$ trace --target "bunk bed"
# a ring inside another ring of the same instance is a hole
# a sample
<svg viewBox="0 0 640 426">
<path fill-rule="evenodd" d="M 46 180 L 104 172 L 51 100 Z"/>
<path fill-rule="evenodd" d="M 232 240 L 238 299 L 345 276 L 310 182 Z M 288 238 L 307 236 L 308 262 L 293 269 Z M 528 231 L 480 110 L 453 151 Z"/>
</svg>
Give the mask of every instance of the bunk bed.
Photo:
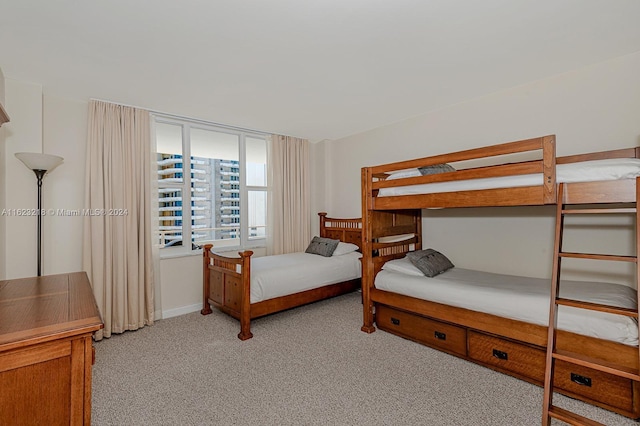
<svg viewBox="0 0 640 426">
<path fill-rule="evenodd" d="M 433 278 L 426 278 L 407 258 L 407 254 L 425 249 L 422 239 L 422 209 L 435 208 L 564 205 L 635 204 L 637 196 L 637 177 L 640 173 L 640 149 L 636 148 L 561 157 L 555 155 L 555 135 L 536 138 L 412 160 L 362 168 L 363 267 L 362 276 L 363 306 L 363 332 L 371 333 L 378 328 L 541 386 L 545 383 L 546 351 L 549 340 L 549 319 L 550 279 L 524 283 L 524 278 L 476 272 L 454 267 Z M 554 388 L 561 393 L 633 418 L 640 418 L 640 388 L 637 381 L 582 366 L 557 361 L 555 365 Z M 625 329 L 626 334 L 614 337 L 609 334 L 610 328 L 600 332 L 589 332 L 594 322 L 572 325 L 561 319 L 554 335 L 555 347 L 638 372 L 638 342 L 637 317 L 611 327 Z M 598 284 L 593 295 L 597 297 L 620 290 L 618 301 L 631 311 L 637 311 L 637 291 L 626 286 Z M 525 293 L 542 303 L 542 320 L 527 316 L 530 301 L 517 303 L 519 293 Z M 480 298 L 468 293 L 476 286 L 500 305 L 498 309 L 484 308 L 477 303 Z M 435 293 L 439 281 L 449 296 Z M 404 289 L 414 280 L 418 288 L 417 292 Z M 499 309 L 512 304 L 516 314 Z M 573 308 L 563 306 L 566 321 Z M 389 284 L 395 275 L 400 285 Z M 523 290 L 529 283 L 537 289 Z M 507 162 L 515 156 L 523 160 Z M 578 297 L 585 287 L 577 287 Z M 572 284 L 563 284 L 569 292 Z M 636 260 L 636 286 L 638 280 Z"/>
<path fill-rule="evenodd" d="M 250 327 L 253 319 L 361 289 L 361 261 L 362 223 L 360 218 L 339 219 L 327 217 L 327 213 L 320 212 L 320 238 L 339 240 L 338 245 L 330 256 L 309 253 L 309 249 L 305 252 L 259 257 L 252 260 L 253 251 L 248 250 L 239 252 L 237 257 L 214 252 L 211 243 L 203 247 L 203 303 L 202 316 L 212 313 L 212 306 L 240 321 L 239 340 L 246 340 L 253 337 Z"/>
</svg>

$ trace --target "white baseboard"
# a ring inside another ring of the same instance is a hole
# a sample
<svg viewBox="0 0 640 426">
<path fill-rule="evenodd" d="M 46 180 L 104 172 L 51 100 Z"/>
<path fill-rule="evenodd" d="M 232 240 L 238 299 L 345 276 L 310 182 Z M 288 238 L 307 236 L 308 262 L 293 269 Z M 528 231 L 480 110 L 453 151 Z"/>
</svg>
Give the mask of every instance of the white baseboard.
<svg viewBox="0 0 640 426">
<path fill-rule="evenodd" d="M 187 314 L 199 311 L 202 309 L 202 304 L 196 304 L 192 305 L 162 311 L 162 318 L 165 319 L 178 316 Z"/>
</svg>

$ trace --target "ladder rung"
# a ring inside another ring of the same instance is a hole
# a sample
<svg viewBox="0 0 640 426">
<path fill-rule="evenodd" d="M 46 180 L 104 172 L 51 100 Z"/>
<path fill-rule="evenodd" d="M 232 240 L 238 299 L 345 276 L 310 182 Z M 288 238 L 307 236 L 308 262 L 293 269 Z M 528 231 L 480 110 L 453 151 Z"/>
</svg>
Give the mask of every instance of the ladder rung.
<svg viewBox="0 0 640 426">
<path fill-rule="evenodd" d="M 636 213 L 636 208 L 605 208 L 599 209 L 563 209 L 561 214 L 612 214 Z"/>
<path fill-rule="evenodd" d="M 584 309 L 603 312 L 635 318 L 638 318 L 638 312 L 636 309 L 619 307 L 615 306 L 596 303 L 576 300 L 563 298 L 556 298 L 556 304 L 561 305 L 574 307 Z"/>
<path fill-rule="evenodd" d="M 551 406 L 549 409 L 549 416 L 562 421 L 569 424 L 578 426 L 582 425 L 587 426 L 605 426 L 600 423 L 580 415 L 558 407 L 556 406 Z"/>
<path fill-rule="evenodd" d="M 570 252 L 561 252 L 558 256 L 565 258 L 575 258 L 590 259 L 601 260 L 616 261 L 637 262 L 637 256 L 624 256 L 616 255 L 596 254 L 578 253 Z"/>
<path fill-rule="evenodd" d="M 551 355 L 556 359 L 568 362 L 572 364 L 579 365 L 606 373 L 640 382 L 640 376 L 637 370 L 622 366 L 613 363 L 590 357 L 585 355 L 563 350 L 557 350 Z"/>
</svg>

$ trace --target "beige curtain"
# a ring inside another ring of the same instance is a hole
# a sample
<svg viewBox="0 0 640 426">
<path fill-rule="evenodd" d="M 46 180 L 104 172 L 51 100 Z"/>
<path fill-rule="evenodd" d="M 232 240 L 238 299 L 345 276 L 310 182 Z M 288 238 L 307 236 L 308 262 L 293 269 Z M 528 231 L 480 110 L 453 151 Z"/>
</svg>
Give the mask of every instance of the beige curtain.
<svg viewBox="0 0 640 426">
<path fill-rule="evenodd" d="M 83 266 L 89 277 L 104 324 L 104 330 L 96 334 L 96 340 L 154 323 L 154 283 L 152 247 L 151 189 L 152 163 L 150 132 L 150 119 L 148 111 L 105 102 L 92 100 L 89 105 L 89 117 L 85 205 L 93 214 L 84 217 L 84 232 Z"/>
<path fill-rule="evenodd" d="M 309 161 L 309 141 L 289 136 L 272 135 L 268 145 L 269 183 L 267 253 L 276 254 L 304 251 L 310 242 L 310 194 Z"/>
</svg>

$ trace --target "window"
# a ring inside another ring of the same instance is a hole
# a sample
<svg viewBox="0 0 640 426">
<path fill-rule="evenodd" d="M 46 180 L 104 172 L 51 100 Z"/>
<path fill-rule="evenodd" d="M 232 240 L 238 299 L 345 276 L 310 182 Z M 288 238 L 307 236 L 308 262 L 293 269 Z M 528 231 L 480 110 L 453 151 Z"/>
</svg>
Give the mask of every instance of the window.
<svg viewBox="0 0 640 426">
<path fill-rule="evenodd" d="M 217 247 L 252 247 L 264 245 L 266 234 L 267 164 L 266 157 L 266 135 L 198 122 L 155 115 L 155 122 L 158 186 L 159 239 L 163 254 L 186 254 L 198 249 L 205 243 L 212 243 Z"/>
</svg>

